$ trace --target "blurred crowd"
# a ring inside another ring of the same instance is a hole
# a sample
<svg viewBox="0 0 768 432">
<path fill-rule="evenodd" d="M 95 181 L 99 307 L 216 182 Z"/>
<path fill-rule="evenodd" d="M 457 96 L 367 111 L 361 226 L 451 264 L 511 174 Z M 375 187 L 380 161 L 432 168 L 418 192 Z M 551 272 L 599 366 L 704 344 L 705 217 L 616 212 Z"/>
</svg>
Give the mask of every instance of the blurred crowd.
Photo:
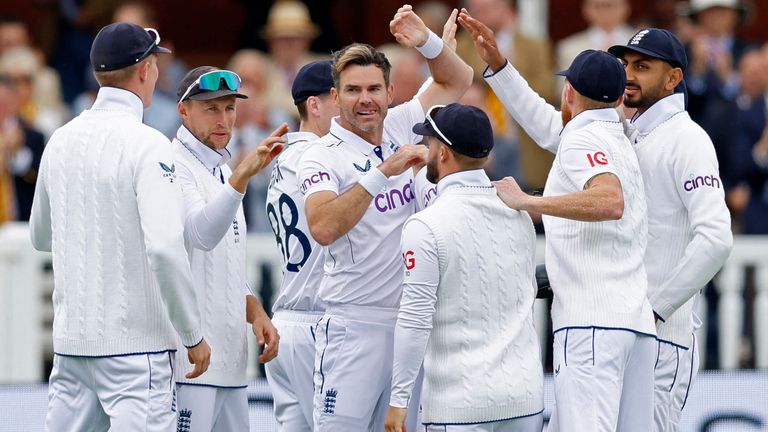
<svg viewBox="0 0 768 432">
<path fill-rule="evenodd" d="M 716 147 L 724 188 L 733 217 L 735 233 L 768 234 L 768 69 L 768 42 L 739 39 L 738 32 L 758 3 L 741 0 L 655 0 L 649 3 L 649 14 L 631 23 L 629 0 L 582 0 L 581 13 L 588 27 L 553 44 L 550 40 L 522 34 L 515 0 L 466 0 L 461 4 L 494 31 L 501 49 L 536 91 L 549 102 L 558 105 L 563 81 L 554 78 L 553 72 L 565 68 L 584 48 L 605 49 L 614 44 L 625 44 L 638 28 L 651 26 L 672 29 L 688 47 L 689 65 L 686 77 L 689 113 L 710 135 Z M 56 50 L 47 58 L 35 43 L 35 30 L 15 16 L 0 16 L 0 222 L 28 219 L 40 157 L 45 143 L 56 128 L 92 105 L 98 88 L 87 59 L 94 32 L 110 21 L 126 21 L 160 30 L 151 4 L 138 0 L 116 1 L 89 1 L 61 0 Z M 258 31 L 268 50 L 240 49 L 222 67 L 235 71 L 243 80 L 243 92 L 251 97 L 238 103 L 237 124 L 229 148 L 235 161 L 284 121 L 297 128 L 297 114 L 289 88 L 299 67 L 323 56 L 310 51 L 313 40 L 324 30 L 314 23 L 305 4 L 297 0 L 280 0 L 271 7 L 266 24 Z M 485 66 L 477 56 L 467 32 L 458 33 L 457 53 L 475 69 L 476 80 L 461 102 L 478 106 L 491 117 L 497 146 L 487 168 L 492 179 L 512 175 L 531 192 L 543 188 L 553 156 L 539 148 L 511 118 L 481 77 Z M 172 138 L 181 123 L 177 110 L 176 90 L 181 77 L 191 68 L 173 55 L 159 56 L 160 77 L 151 107 L 143 115 L 146 123 Z M 412 99 L 429 74 L 425 61 L 415 50 L 404 50 L 394 43 L 381 47 L 393 64 L 394 105 Z M 270 230 L 263 210 L 270 169 L 251 183 L 245 205 L 249 231 Z M 451 9 L 441 1 L 416 2 L 416 13 L 439 35 Z M 174 46 L 164 39 L 163 46 Z"/>
</svg>

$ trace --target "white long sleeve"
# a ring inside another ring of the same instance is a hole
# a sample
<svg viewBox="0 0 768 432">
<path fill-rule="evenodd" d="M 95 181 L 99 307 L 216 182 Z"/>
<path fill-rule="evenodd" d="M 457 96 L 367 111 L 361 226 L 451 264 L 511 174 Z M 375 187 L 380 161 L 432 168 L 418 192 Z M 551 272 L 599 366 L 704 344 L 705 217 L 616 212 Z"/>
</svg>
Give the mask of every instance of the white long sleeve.
<svg viewBox="0 0 768 432">
<path fill-rule="evenodd" d="M 39 169 L 40 174 L 37 179 L 30 217 L 30 231 L 31 241 L 34 248 L 40 251 L 48 252 L 52 251 L 51 205 L 47 187 L 46 174 L 48 171 L 46 154 L 44 151 L 41 161 Z"/>
<path fill-rule="evenodd" d="M 483 75 L 485 80 L 515 120 L 540 147 L 551 152 L 556 153 L 560 140 L 559 134 L 563 127 L 561 113 L 537 94 L 508 60 L 504 67 L 495 74 L 487 68 Z"/>
<path fill-rule="evenodd" d="M 405 226 L 403 231 L 402 250 L 404 261 L 404 283 L 397 324 L 394 335 L 394 353 L 392 387 L 390 405 L 401 408 L 407 407 L 419 370 L 422 364 L 430 335 L 437 297 L 437 289 L 440 277 L 436 242 L 430 229 L 421 221 L 412 221 Z"/>
</svg>

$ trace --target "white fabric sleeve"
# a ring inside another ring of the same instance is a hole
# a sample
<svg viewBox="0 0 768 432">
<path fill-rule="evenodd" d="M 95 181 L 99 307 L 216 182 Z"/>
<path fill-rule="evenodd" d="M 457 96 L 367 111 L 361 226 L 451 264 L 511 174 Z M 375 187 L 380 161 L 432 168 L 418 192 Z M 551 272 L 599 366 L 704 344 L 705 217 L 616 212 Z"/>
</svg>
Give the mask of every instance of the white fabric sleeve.
<svg viewBox="0 0 768 432">
<path fill-rule="evenodd" d="M 560 139 L 559 134 L 563 127 L 561 114 L 536 93 L 514 67 L 507 61 L 506 65 L 495 74 L 487 68 L 483 75 L 485 80 L 514 119 L 540 147 L 556 154 Z"/>
<path fill-rule="evenodd" d="M 240 206 L 244 195 L 236 191 L 227 180 L 224 184 L 223 189 L 207 204 L 190 169 L 185 165 L 177 160 L 177 176 L 182 192 L 184 215 L 184 237 L 187 245 L 197 249 L 208 251 L 212 250 L 221 240 L 230 228 Z"/>
<path fill-rule="evenodd" d="M 676 155 L 673 171 L 678 195 L 686 208 L 691 235 L 682 258 L 670 273 L 670 278 L 648 298 L 654 310 L 664 321 L 677 309 L 685 303 L 708 283 L 721 268 L 730 254 L 733 242 L 730 215 L 725 203 L 723 185 L 719 175 L 718 163 L 713 146 L 708 136 L 702 131 L 697 131 L 696 136 L 686 136 L 669 146 Z"/>
<path fill-rule="evenodd" d="M 616 175 L 610 153 L 604 149 L 600 147 L 596 140 L 590 138 L 588 134 L 580 133 L 582 131 L 575 131 L 566 135 L 562 142 L 557 156 L 564 173 L 572 183 L 579 191 L 584 189 L 584 187 L 589 180 L 597 175 L 605 173 L 612 173 Z"/>
<path fill-rule="evenodd" d="M 403 228 L 401 245 L 404 265 L 404 279 L 403 290 L 394 337 L 393 373 L 390 406 L 402 408 L 407 407 L 419 370 L 423 362 L 424 356 L 431 331 L 437 296 L 437 289 L 439 281 L 439 264 L 435 239 L 430 229 L 420 221 L 411 219 L 407 222 Z"/>
<path fill-rule="evenodd" d="M 40 251 L 52 252 L 52 227 L 50 201 L 47 188 L 47 155 L 49 150 L 45 149 L 43 153 L 39 169 L 39 174 L 36 183 L 29 223 L 30 227 L 30 234 L 31 242 L 34 248 Z"/>
<path fill-rule="evenodd" d="M 392 139 L 394 143 L 399 146 L 406 144 L 416 144 L 422 141 L 423 137 L 413 132 L 413 126 L 425 120 L 425 109 L 430 107 L 423 107 L 417 96 L 414 98 L 389 110 L 384 122 L 384 127 L 387 132 L 388 138 Z M 387 144 L 386 139 L 384 144 Z"/>
<path fill-rule="evenodd" d="M 426 177 L 426 166 L 420 169 L 414 176 L 414 195 L 416 202 L 415 211 L 418 212 L 429 206 L 436 196 L 437 194 L 436 184 L 430 182 Z"/>
<path fill-rule="evenodd" d="M 311 146 L 302 156 L 297 173 L 297 178 L 299 191 L 303 194 L 305 199 L 312 194 L 321 191 L 331 191 L 338 195 L 341 195 L 340 186 L 342 180 L 337 170 L 334 169 L 334 164 L 333 155 L 329 152 L 327 148 L 319 146 Z"/>
<path fill-rule="evenodd" d="M 179 185 L 172 176 L 164 179 L 160 161 L 168 165 L 174 163 L 170 144 L 158 135 L 150 138 L 153 142 L 142 146 L 135 162 L 133 183 L 136 195 L 139 217 L 150 267 L 166 307 L 171 322 L 179 335 L 184 346 L 188 347 L 196 345 L 201 341 L 200 317 L 187 254 L 184 243 L 184 236 L 181 195 Z"/>
</svg>

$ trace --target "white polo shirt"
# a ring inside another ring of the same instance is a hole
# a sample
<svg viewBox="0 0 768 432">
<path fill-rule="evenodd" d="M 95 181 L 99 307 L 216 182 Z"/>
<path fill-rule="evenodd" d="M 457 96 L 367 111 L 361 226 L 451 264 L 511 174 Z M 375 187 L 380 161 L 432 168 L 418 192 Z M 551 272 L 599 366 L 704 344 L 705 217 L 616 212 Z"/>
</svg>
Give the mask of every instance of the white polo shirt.
<svg viewBox="0 0 768 432">
<path fill-rule="evenodd" d="M 320 287 L 320 298 L 329 305 L 342 304 L 396 308 L 399 303 L 402 279 L 400 249 L 401 228 L 406 219 L 414 212 L 416 199 L 413 172 L 409 169 L 403 173 L 389 178 L 386 188 L 375 197 L 360 221 L 347 233 L 325 248 L 324 263 L 325 276 Z M 340 125 L 337 118 L 332 119 L 330 133 L 311 146 L 305 153 L 302 159 L 298 187 L 305 197 L 320 191 L 330 191 L 340 195 L 355 186 L 362 176 L 381 163 L 402 145 L 418 143 L 423 138 L 412 132 L 412 126 L 425 120 L 424 110 L 417 98 L 389 110 L 384 122 L 382 146 L 375 146 Z"/>
<path fill-rule="evenodd" d="M 299 190 L 299 171 L 301 158 L 319 137 L 311 132 L 296 132 L 287 134 L 287 145 L 274 164 L 267 193 L 266 212 L 269 223 L 275 236 L 277 246 L 283 261 L 282 271 L 283 277 L 280 293 L 273 306 L 273 311 L 288 310 L 320 312 L 325 309 L 318 296 L 318 289 L 323 276 L 323 248 L 311 237 L 305 214 L 303 194 Z"/>
</svg>

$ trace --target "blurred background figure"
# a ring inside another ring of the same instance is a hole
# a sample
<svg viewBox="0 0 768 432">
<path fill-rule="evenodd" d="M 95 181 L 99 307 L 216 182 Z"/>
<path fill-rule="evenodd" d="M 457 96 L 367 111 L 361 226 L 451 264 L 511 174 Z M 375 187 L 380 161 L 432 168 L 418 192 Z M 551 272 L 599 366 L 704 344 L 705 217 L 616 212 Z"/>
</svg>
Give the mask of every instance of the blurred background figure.
<svg viewBox="0 0 768 432">
<path fill-rule="evenodd" d="M 312 61 L 319 60 L 322 56 L 310 52 L 311 43 L 320 33 L 320 28 L 311 19 L 306 4 L 296 0 L 278 0 L 270 10 L 266 24 L 261 31 L 261 36 L 267 44 L 270 61 L 268 65 L 268 100 L 270 105 L 290 113 L 295 112 L 290 90 L 298 70 L 304 65 Z"/>
<path fill-rule="evenodd" d="M 280 106 L 271 104 L 270 91 L 276 82 L 268 80 L 270 72 L 270 61 L 266 55 L 254 49 L 243 49 L 236 52 L 227 63 L 226 68 L 238 74 L 242 81 L 240 92 L 248 96 L 248 99 L 243 99 L 238 102 L 238 112 L 231 139 L 227 147 L 232 155 L 231 166 L 236 166 L 243 157 L 254 148 L 275 129 L 284 122 L 288 122 L 292 132 L 298 129 L 293 114 L 294 109 L 289 112 Z M 251 178 L 243 204 L 248 232 L 272 232 L 263 210 L 266 204 L 267 191 L 271 170 L 266 168 Z M 292 103 L 290 88 L 288 86 L 287 94 Z"/>
<path fill-rule="evenodd" d="M 449 7 L 443 2 L 435 0 L 428 0 L 418 4 L 414 7 L 414 11 L 422 20 L 429 29 L 438 35 L 442 35 L 444 26 L 451 13 L 451 8 Z"/>
<path fill-rule="evenodd" d="M 456 36 L 458 41 L 457 52 L 475 71 L 475 80 L 484 84 L 486 95 L 486 108 L 494 130 L 495 147 L 493 163 L 487 169 L 492 179 L 513 175 L 523 188 L 530 189 L 543 187 L 553 159 L 553 155 L 537 146 L 512 119 L 495 95 L 482 80 L 482 74 L 486 66 L 475 51 L 470 35 L 465 31 Z M 516 0 L 467 0 L 466 5 L 471 15 L 484 23 L 494 31 L 500 50 L 528 82 L 535 91 L 549 102 L 555 101 L 551 46 L 549 41 L 524 35 L 518 32 Z"/>
<path fill-rule="evenodd" d="M 589 28 L 558 41 L 556 49 L 556 62 L 558 70 L 565 70 L 579 53 L 587 49 L 607 50 L 610 46 L 626 44 L 635 33 L 635 29 L 626 23 L 631 11 L 628 0 L 583 0 L 581 13 Z M 558 88 L 561 92 L 564 81 L 560 80 Z"/>
<path fill-rule="evenodd" d="M 20 98 L 17 81 L 5 75 L 0 74 L 0 223 L 12 220 L 25 221 L 29 220 L 38 170 L 45 142 L 43 135 L 28 124 L 19 114 Z"/>
<path fill-rule="evenodd" d="M 743 55 L 739 64 L 739 72 L 741 80 L 741 89 L 736 101 L 738 107 L 736 133 L 729 150 L 729 158 L 732 165 L 734 186 L 728 193 L 729 203 L 734 212 L 741 215 L 741 232 L 745 234 L 768 234 L 768 170 L 768 128 L 766 122 L 768 118 L 768 50 L 753 50 Z"/>
<path fill-rule="evenodd" d="M 737 37 L 734 32 L 746 20 L 747 12 L 745 4 L 740 0 L 691 0 L 690 5 L 690 15 L 698 29 L 689 46 L 689 67 L 685 77 L 689 93 L 689 105 L 688 110 L 693 120 L 702 126 L 712 139 L 720 165 L 720 173 L 726 189 L 732 186 L 734 173 L 728 149 L 733 138 L 736 134 L 737 112 L 736 99 L 739 93 L 740 79 L 737 67 L 742 56 L 752 44 Z"/>
</svg>

